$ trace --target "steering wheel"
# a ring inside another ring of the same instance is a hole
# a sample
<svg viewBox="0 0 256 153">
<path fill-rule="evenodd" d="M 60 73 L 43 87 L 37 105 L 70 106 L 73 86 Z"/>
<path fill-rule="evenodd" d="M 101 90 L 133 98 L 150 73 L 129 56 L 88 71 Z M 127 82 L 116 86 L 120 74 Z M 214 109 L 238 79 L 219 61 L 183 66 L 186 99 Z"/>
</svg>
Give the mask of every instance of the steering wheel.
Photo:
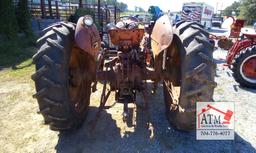
<svg viewBox="0 0 256 153">
<path fill-rule="evenodd" d="M 122 22 L 125 27 L 128 28 L 133 24 L 137 25 L 135 24 L 139 25 L 140 24 L 140 20 L 139 22 L 138 18 L 129 16 L 121 16 L 123 17 L 119 17 L 117 20 L 118 22 L 116 23 L 121 22 Z M 126 23 L 125 20 L 131 20 L 131 22 L 130 23 Z M 120 27 L 116 27 L 119 28 L 120 30 Z"/>
</svg>

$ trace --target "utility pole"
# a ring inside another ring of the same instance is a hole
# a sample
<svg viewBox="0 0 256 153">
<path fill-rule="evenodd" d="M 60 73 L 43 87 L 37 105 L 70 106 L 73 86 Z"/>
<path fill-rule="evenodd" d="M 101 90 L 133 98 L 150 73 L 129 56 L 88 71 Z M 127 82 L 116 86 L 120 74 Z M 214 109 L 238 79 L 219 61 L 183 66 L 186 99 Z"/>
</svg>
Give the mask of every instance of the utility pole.
<svg viewBox="0 0 256 153">
<path fill-rule="evenodd" d="M 101 23 L 101 18 L 100 14 L 101 8 L 100 10 L 101 5 L 101 1 L 99 0 L 98 1 L 98 10 L 97 8 L 98 14 L 98 20 L 101 26 L 102 26 Z"/>
<path fill-rule="evenodd" d="M 80 8 L 84 7 L 82 5 L 82 0 L 79 0 L 79 8 Z"/>
<path fill-rule="evenodd" d="M 40 5 L 42 18 L 45 18 L 45 0 L 40 0 Z"/>
<path fill-rule="evenodd" d="M 114 17 L 115 23 L 116 25 L 117 15 L 117 6 L 116 5 L 117 1 L 115 0 L 114 9 Z"/>
<path fill-rule="evenodd" d="M 53 18 L 52 11 L 52 7 L 51 0 L 48 0 L 48 7 L 49 13 L 51 18 Z"/>
</svg>

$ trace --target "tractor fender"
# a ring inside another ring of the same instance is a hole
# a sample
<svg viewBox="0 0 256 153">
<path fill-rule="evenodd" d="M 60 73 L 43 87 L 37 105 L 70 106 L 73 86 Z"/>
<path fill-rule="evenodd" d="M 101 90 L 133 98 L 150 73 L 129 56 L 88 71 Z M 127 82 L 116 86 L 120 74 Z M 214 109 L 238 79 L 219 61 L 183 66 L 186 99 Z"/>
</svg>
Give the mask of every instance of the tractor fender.
<svg viewBox="0 0 256 153">
<path fill-rule="evenodd" d="M 151 35 L 151 44 L 153 53 L 155 58 L 164 50 L 168 48 L 171 44 L 173 39 L 173 35 L 172 24 L 168 16 L 166 15 L 164 15 L 158 19 L 155 24 Z"/>
<path fill-rule="evenodd" d="M 256 45 L 256 41 L 253 41 L 249 39 L 243 39 L 245 40 L 236 41 L 233 45 L 228 52 L 228 54 L 226 58 L 226 61 L 229 66 L 231 65 L 233 60 L 235 57 L 235 56 L 248 47 L 255 45 Z"/>
<path fill-rule="evenodd" d="M 90 27 L 85 25 L 83 22 L 83 18 L 85 17 L 80 17 L 77 23 L 76 29 L 75 32 L 75 41 L 77 46 L 84 51 L 88 53 L 94 57 L 94 59 L 96 59 L 100 49 L 101 45 L 101 40 L 99 32 L 94 24 L 91 26 Z"/>
</svg>

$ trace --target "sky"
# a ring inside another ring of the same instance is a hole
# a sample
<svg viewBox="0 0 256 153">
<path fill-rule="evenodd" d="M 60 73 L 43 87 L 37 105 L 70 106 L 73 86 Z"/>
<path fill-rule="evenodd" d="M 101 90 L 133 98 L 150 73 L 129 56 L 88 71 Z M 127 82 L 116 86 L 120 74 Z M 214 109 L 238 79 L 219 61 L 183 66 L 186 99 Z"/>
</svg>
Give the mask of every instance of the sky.
<svg viewBox="0 0 256 153">
<path fill-rule="evenodd" d="M 141 7 L 145 10 L 147 11 L 149 7 L 149 6 L 154 5 L 159 6 L 162 10 L 166 12 L 169 10 L 172 12 L 174 12 L 181 11 L 182 7 L 182 4 L 185 2 L 204 2 L 212 6 L 216 9 L 221 10 L 228 6 L 232 4 L 235 0 L 116 0 L 119 2 L 123 2 L 127 4 L 129 10 L 134 10 L 135 6 L 137 6 Z"/>
</svg>

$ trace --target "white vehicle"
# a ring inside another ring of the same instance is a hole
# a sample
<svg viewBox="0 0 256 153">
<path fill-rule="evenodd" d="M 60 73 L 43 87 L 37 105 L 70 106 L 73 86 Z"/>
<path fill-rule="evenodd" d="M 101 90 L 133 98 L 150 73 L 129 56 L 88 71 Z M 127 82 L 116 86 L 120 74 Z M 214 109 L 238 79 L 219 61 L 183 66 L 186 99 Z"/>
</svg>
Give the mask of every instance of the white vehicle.
<svg viewBox="0 0 256 153">
<path fill-rule="evenodd" d="M 201 24 L 207 29 L 210 29 L 212 26 L 212 20 L 214 12 L 214 8 L 211 6 L 205 3 L 197 2 L 188 2 L 183 4 L 182 13 L 182 20 L 187 20 L 199 22 Z"/>
</svg>

